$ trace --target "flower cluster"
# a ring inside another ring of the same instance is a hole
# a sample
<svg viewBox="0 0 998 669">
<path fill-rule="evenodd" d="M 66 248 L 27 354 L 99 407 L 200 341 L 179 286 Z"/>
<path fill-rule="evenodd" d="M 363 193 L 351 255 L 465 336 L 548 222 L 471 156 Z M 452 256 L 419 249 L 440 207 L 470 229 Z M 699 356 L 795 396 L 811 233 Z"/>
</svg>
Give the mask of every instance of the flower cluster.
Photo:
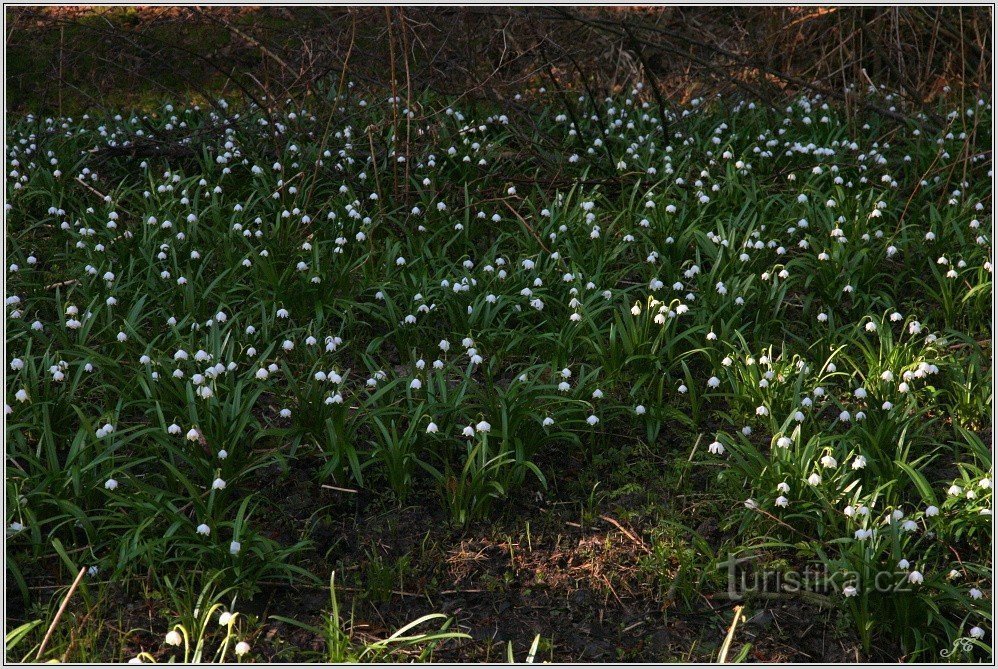
<svg viewBox="0 0 998 669">
<path fill-rule="evenodd" d="M 492 511 L 493 501 L 547 484 L 564 458 L 599 452 L 629 439 L 722 472 L 744 501 L 742 531 L 800 539 L 843 569 L 896 568 L 948 624 L 940 645 L 972 624 L 975 638 L 986 636 L 992 464 L 980 431 L 990 414 L 991 203 L 988 101 L 939 128 L 929 116 L 890 131 L 884 118 L 858 122 L 821 95 L 801 96 L 780 111 L 718 98 L 661 110 L 638 85 L 606 100 L 578 99 L 586 114 L 544 117 L 548 156 L 523 160 L 509 111 L 404 109 L 411 127 L 404 147 L 382 129 L 401 101 L 372 102 L 350 87 L 335 102 L 347 115 L 292 105 L 168 105 L 152 113 L 70 119 L 28 117 L 10 125 L 8 139 L 7 425 L 11 498 L 6 521 L 16 546 L 70 539 L 118 571 L 146 561 L 208 566 L 245 579 L 290 576 L 290 558 L 301 549 L 258 529 L 278 507 L 261 489 L 268 472 L 283 471 L 405 498 L 418 481 L 434 485 L 451 521 L 468 524 Z M 142 158 L 138 139 L 172 138 L 180 130 L 198 145 L 190 159 Z M 845 587 L 842 607 L 874 594 L 870 582 Z M 571 187 L 547 179 L 554 164 Z"/>
</svg>

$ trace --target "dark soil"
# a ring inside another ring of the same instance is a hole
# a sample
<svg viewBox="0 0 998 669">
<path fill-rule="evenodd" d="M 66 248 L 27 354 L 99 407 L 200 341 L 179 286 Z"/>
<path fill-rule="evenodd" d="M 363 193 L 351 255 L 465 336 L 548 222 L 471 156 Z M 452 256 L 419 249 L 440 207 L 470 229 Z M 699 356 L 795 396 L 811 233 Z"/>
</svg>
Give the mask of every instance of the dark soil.
<svg viewBox="0 0 998 669">
<path fill-rule="evenodd" d="M 680 574 L 680 549 L 690 550 L 690 537 L 662 535 L 664 513 L 711 508 L 703 494 L 682 494 L 653 466 L 644 469 L 652 476 L 644 480 L 633 477 L 643 469 L 625 462 L 616 476 L 604 474 L 604 481 L 625 480 L 629 483 L 607 493 L 594 508 L 584 508 L 568 489 L 561 492 L 525 489 L 516 500 L 494 510 L 494 518 L 463 530 L 450 527 L 433 489 L 417 491 L 405 507 L 388 506 L 364 491 L 348 493 L 327 489 L 304 477 L 279 481 L 272 490 L 284 517 L 274 514 L 273 536 L 288 544 L 298 539 L 301 527 L 308 525 L 314 549 L 306 567 L 320 577 L 335 569 L 340 609 L 358 637 L 383 638 L 420 616 L 439 612 L 454 617 L 454 628 L 472 636 L 470 640 L 445 642 L 433 654 L 435 662 L 505 661 L 508 642 L 518 660 L 523 660 L 536 634 L 542 637 L 537 659 L 559 662 L 654 662 L 715 660 L 733 617 L 735 603 L 726 599 L 724 581 L 695 573 L 712 568 L 710 557 L 694 551 L 691 566 Z M 758 661 L 837 662 L 857 659 L 856 643 L 826 636 L 835 626 L 828 613 L 800 601 L 749 602 L 748 619 L 737 630 L 730 656 L 751 643 L 747 659 Z M 273 613 L 317 625 L 329 607 L 328 587 L 269 588 L 239 610 L 258 615 L 264 624 L 253 648 L 275 662 L 299 660 L 301 651 L 323 651 L 323 638 L 266 618 Z M 703 516 L 696 532 L 716 549 L 727 538 L 715 508 Z M 561 468 L 565 478 L 593 476 L 592 466 L 566 459 Z M 711 484 L 709 472 L 694 467 L 684 488 L 702 490 Z M 331 512 L 316 515 L 314 510 L 325 507 Z"/>
</svg>

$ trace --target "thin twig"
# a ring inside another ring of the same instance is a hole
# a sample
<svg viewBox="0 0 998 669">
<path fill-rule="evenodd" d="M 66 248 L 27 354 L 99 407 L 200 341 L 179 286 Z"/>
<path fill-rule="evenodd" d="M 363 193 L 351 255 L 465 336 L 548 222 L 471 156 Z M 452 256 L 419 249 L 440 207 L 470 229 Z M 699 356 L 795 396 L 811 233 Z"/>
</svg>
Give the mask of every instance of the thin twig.
<svg viewBox="0 0 998 669">
<path fill-rule="evenodd" d="M 40 660 L 54 630 L 61 618 L 67 606 L 70 599 L 85 575 L 87 570 L 87 567 L 82 567 L 75 580 L 63 600 L 51 624 L 50 625 L 35 657 L 36 662 Z"/>
</svg>

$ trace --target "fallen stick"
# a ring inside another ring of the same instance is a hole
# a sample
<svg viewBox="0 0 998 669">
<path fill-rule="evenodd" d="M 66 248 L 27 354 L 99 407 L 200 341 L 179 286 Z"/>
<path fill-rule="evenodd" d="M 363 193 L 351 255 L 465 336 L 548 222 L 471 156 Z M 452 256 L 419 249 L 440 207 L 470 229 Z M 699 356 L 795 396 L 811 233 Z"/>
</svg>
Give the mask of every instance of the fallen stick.
<svg viewBox="0 0 998 669">
<path fill-rule="evenodd" d="M 643 541 L 638 538 L 626 529 L 617 521 L 611 517 L 606 515 L 602 515 L 601 519 L 615 526 L 623 534 L 647 553 L 653 552 L 645 545 Z"/>
<path fill-rule="evenodd" d="M 348 493 L 353 493 L 355 494 L 359 492 L 358 490 L 351 489 L 333 486 L 332 485 L 322 484 L 321 488 Z"/>
<path fill-rule="evenodd" d="M 67 606 L 70 599 L 87 571 L 87 567 L 82 567 L 80 571 L 63 600 L 52 622 L 49 627 L 36 655 L 35 661 L 39 662 L 54 630 L 61 618 Z"/>
<path fill-rule="evenodd" d="M 54 283 L 50 285 L 45 286 L 44 290 L 51 290 L 56 288 L 69 286 L 74 285 L 79 283 L 79 279 L 70 279 L 63 281 Z"/>
</svg>

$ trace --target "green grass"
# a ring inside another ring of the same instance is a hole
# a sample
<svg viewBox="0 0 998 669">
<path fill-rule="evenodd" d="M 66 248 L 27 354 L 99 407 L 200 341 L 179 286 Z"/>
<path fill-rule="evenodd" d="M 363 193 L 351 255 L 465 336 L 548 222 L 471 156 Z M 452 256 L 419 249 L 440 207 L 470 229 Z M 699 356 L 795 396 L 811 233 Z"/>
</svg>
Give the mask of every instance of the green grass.
<svg viewBox="0 0 998 669">
<path fill-rule="evenodd" d="M 223 631 L 206 622 L 210 607 L 257 599 L 266 587 L 324 587 L 314 533 L 323 485 L 435 514 L 444 533 L 468 532 L 535 493 L 561 499 L 591 524 L 607 501 L 626 500 L 635 519 L 652 522 L 652 545 L 641 566 L 660 590 L 691 608 L 700 592 L 725 589 L 715 570 L 726 549 L 752 550 L 779 564 L 821 563 L 828 570 L 820 595 L 850 621 L 845 633 L 872 659 L 932 660 L 974 629 L 970 657 L 991 658 L 991 273 L 990 103 L 954 110 L 943 130 L 888 125 L 875 115 L 852 124 L 823 100 L 795 99 L 783 114 L 720 98 L 673 111 L 667 131 L 640 90 L 628 97 L 579 101 L 582 127 L 573 130 L 554 96 L 541 94 L 500 108 L 466 109 L 429 96 L 418 100 L 410 126 L 378 95 L 316 96 L 305 110 L 170 105 L 140 116 L 12 119 L 7 136 L 7 560 L 26 620 L 40 620 L 9 653 L 37 648 L 56 607 L 29 586 L 67 584 L 81 567 L 96 567 L 74 598 L 98 612 L 114 599 L 89 582 L 113 584 L 118 602 L 188 593 L 183 601 L 162 602 L 146 637 L 124 634 L 93 659 L 233 658 L 235 642 L 259 628 L 248 613 Z M 349 641 L 335 599 L 322 627 L 329 661 L 385 659 L 394 642 L 368 650 Z M 363 567 L 368 596 L 383 601 L 410 567 L 408 559 L 373 556 Z M 106 148 L 181 133 L 200 138 L 189 155 L 169 159 Z M 720 523 L 710 538 L 697 534 L 696 496 L 706 496 Z M 900 593 L 877 589 L 876 574 L 899 571 L 923 576 Z M 160 639 L 177 624 L 190 641 L 171 651 Z M 45 659 L 80 646 L 59 632 Z M 532 145 L 526 113 L 544 134 L 544 152 Z"/>
</svg>

